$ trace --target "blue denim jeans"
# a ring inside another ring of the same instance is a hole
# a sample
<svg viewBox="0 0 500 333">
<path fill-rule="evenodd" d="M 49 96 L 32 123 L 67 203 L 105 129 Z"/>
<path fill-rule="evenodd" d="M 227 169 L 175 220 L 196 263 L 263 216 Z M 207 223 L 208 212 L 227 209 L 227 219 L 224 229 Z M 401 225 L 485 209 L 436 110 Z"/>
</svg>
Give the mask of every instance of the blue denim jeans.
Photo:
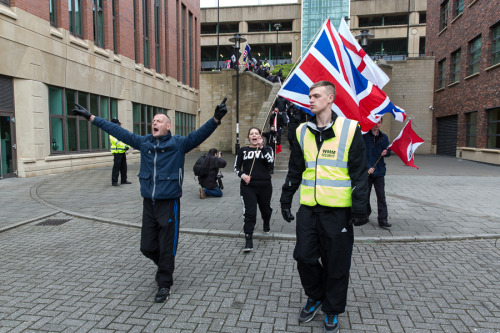
<svg viewBox="0 0 500 333">
<path fill-rule="evenodd" d="M 222 191 L 219 187 L 215 187 L 215 188 L 211 190 L 204 188 L 203 189 L 206 195 L 208 196 L 217 197 L 221 197 L 223 196 L 223 192 Z"/>
</svg>

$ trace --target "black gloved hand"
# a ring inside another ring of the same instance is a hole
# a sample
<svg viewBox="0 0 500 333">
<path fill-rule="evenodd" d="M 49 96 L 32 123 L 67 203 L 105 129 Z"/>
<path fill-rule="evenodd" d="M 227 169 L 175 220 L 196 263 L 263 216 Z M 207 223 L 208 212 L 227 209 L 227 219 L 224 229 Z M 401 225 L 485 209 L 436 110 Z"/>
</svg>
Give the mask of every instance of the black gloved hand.
<svg viewBox="0 0 500 333">
<path fill-rule="evenodd" d="M 291 212 L 291 207 L 290 205 L 282 204 L 281 207 L 282 217 L 283 215 L 284 220 L 288 222 L 289 223 L 294 220 L 294 217 Z"/>
<path fill-rule="evenodd" d="M 80 105 L 76 103 L 74 103 L 75 107 L 76 108 L 72 110 L 72 113 L 75 115 L 81 116 L 88 120 L 90 120 L 91 114 L 90 112 Z"/>
<path fill-rule="evenodd" d="M 367 223 L 368 223 L 369 220 L 366 214 L 352 214 L 352 215 L 349 222 L 351 226 L 352 225 L 357 226 L 361 226 Z"/>
<path fill-rule="evenodd" d="M 130 146 L 125 146 L 125 151 L 128 151 L 130 148 Z"/>
<path fill-rule="evenodd" d="M 228 111 L 225 103 L 227 99 L 227 97 L 225 97 L 220 105 L 217 105 L 215 109 L 214 118 L 220 121 L 226 114 L 227 112 Z"/>
</svg>

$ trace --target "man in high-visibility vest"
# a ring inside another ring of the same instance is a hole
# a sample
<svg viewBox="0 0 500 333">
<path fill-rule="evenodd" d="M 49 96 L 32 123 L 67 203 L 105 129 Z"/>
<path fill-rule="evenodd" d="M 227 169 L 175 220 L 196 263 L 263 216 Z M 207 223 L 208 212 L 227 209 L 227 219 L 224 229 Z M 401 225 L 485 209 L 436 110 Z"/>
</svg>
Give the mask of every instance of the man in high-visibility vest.
<svg viewBox="0 0 500 333">
<path fill-rule="evenodd" d="M 121 184 L 132 184 L 127 179 L 127 172 L 126 151 L 129 150 L 130 146 L 118 140 L 114 136 L 109 135 L 110 145 L 111 145 L 110 150 L 114 157 L 114 163 L 112 171 L 112 186 L 119 186 L 118 179 L 119 173 L 121 176 Z M 117 119 L 113 118 L 111 122 L 120 126 L 121 126 L 121 122 Z"/>
<path fill-rule="evenodd" d="M 309 99 L 311 112 L 315 115 L 309 122 L 303 123 L 297 128 L 292 147 L 287 175 L 280 200 L 283 218 L 290 223 L 294 218 L 290 210 L 293 196 L 300 186 L 300 206 L 297 212 L 297 223 L 296 227 L 297 239 L 293 256 L 296 261 L 301 283 L 308 298 L 299 315 L 299 323 L 310 322 L 321 307 L 325 315 L 324 332 L 339 332 L 338 315 L 345 311 L 352 251 L 354 242 L 353 225 L 362 225 L 368 222 L 366 212 L 368 193 L 368 183 L 365 148 L 358 122 L 337 116 L 331 109 L 335 96 L 335 86 L 329 81 L 320 81 L 310 87 Z"/>
</svg>

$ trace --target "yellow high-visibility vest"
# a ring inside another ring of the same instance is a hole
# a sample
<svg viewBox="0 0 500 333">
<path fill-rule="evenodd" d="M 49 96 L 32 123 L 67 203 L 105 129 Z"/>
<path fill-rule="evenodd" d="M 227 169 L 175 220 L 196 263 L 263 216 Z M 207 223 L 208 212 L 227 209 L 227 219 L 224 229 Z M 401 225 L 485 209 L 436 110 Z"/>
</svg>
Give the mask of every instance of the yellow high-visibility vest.
<svg viewBox="0 0 500 333">
<path fill-rule="evenodd" d="M 114 137 L 110 135 L 109 134 L 110 145 L 111 145 L 110 149 L 113 154 L 118 153 L 124 153 L 126 152 L 126 148 L 128 145 L 118 140 Z"/>
<path fill-rule="evenodd" d="M 330 207 L 352 207 L 352 190 L 351 181 L 348 170 L 348 156 L 349 152 L 358 122 L 342 117 L 337 117 L 333 126 L 335 137 L 324 141 L 319 152 L 317 146 L 315 136 L 307 127 L 306 123 L 301 124 L 296 131 L 297 138 L 303 152 L 306 168 L 302 175 L 302 180 L 300 188 L 300 203 L 304 205 L 311 206 L 320 205 Z"/>
</svg>

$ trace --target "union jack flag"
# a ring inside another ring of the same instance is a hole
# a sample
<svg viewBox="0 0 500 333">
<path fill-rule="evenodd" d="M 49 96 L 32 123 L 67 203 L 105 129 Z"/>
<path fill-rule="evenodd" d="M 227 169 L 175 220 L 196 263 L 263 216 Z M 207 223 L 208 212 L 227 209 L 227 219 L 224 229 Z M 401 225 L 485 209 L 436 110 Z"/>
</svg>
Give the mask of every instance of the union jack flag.
<svg viewBox="0 0 500 333">
<path fill-rule="evenodd" d="M 336 86 L 336 96 L 332 109 L 337 115 L 358 121 L 363 132 L 368 132 L 384 113 L 391 112 L 398 120 L 403 121 L 406 116 L 404 110 L 395 106 L 381 89 L 366 79 L 357 69 L 353 63 L 340 37 L 329 19 L 327 19 L 313 45 L 303 58 L 301 62 L 283 85 L 278 94 L 310 112 L 309 97 L 309 88 L 313 83 L 323 80 L 331 81 Z"/>
</svg>

